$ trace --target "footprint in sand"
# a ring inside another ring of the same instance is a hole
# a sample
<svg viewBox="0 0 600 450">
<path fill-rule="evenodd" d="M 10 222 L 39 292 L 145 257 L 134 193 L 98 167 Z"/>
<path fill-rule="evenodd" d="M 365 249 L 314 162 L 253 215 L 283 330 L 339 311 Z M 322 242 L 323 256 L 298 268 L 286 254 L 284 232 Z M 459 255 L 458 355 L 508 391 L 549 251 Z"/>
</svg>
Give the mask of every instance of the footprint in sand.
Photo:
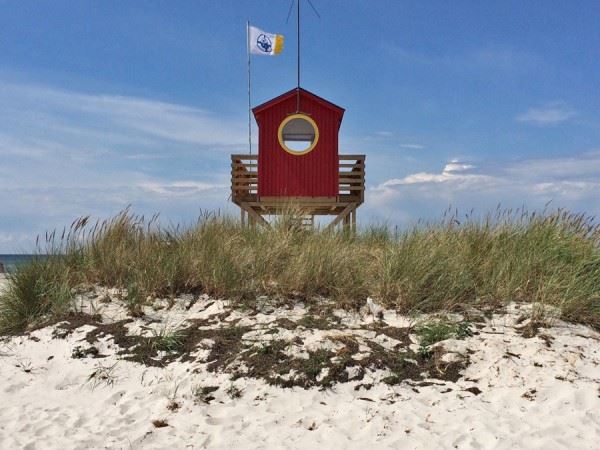
<svg viewBox="0 0 600 450">
<path fill-rule="evenodd" d="M 21 383 L 15 383 L 7 386 L 4 390 L 5 393 L 10 394 L 19 391 L 28 386 L 28 384 L 23 382 L 19 382 Z"/>
<path fill-rule="evenodd" d="M 111 395 L 111 396 L 104 402 L 110 404 L 115 405 L 121 401 L 127 392 L 123 390 L 120 390 Z"/>
<path fill-rule="evenodd" d="M 206 419 L 206 423 L 210 425 L 220 425 L 224 423 L 241 423 L 243 417 L 238 415 L 239 416 L 234 416 L 230 418 L 221 418 L 209 417 Z"/>
</svg>

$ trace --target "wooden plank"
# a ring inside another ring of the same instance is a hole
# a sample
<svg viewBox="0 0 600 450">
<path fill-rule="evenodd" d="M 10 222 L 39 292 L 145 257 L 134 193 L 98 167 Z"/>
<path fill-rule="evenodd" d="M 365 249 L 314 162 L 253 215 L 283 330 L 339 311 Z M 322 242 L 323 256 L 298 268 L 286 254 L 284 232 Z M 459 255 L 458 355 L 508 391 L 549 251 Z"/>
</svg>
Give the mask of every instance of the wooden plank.
<svg viewBox="0 0 600 450">
<path fill-rule="evenodd" d="M 244 203 L 243 202 L 240 206 L 240 207 L 246 210 L 250 217 L 254 219 L 260 224 L 265 225 L 268 229 L 271 225 L 259 214 L 252 208 L 248 206 Z"/>
<path fill-rule="evenodd" d="M 360 170 L 346 171 L 339 170 L 338 173 L 341 176 L 362 176 L 364 175 L 364 171 Z"/>
<path fill-rule="evenodd" d="M 237 170 L 232 170 L 231 173 L 231 175 L 235 176 L 239 176 L 240 178 L 249 177 L 253 177 L 258 178 L 258 173 L 256 172 L 245 172 Z"/>
<path fill-rule="evenodd" d="M 364 186 L 340 186 L 340 191 L 362 191 L 364 190 Z"/>
<path fill-rule="evenodd" d="M 346 206 L 348 202 L 343 202 L 339 203 L 316 203 L 306 204 L 299 207 L 301 209 L 311 209 L 316 208 L 333 209 Z M 283 205 L 279 203 L 266 203 L 261 200 L 259 201 L 249 201 L 248 205 L 252 206 L 268 208 L 272 208 L 280 210 Z"/>
<path fill-rule="evenodd" d="M 239 159 L 252 160 L 256 160 L 258 159 L 258 155 L 240 154 L 231 154 L 231 159 Z"/>
<path fill-rule="evenodd" d="M 264 196 L 260 199 L 264 201 L 280 202 L 291 203 L 296 202 L 303 203 L 307 202 L 334 201 L 336 200 L 336 197 L 282 197 L 268 196 Z"/>
<path fill-rule="evenodd" d="M 363 181 L 363 179 L 359 177 L 358 178 L 354 178 L 342 177 L 344 178 L 339 178 L 338 181 L 339 184 L 350 183 L 362 183 Z"/>
<path fill-rule="evenodd" d="M 360 167 L 364 167 L 364 164 L 357 162 L 355 163 L 340 163 L 337 165 L 341 168 L 351 168 L 355 167 L 359 168 Z"/>
<path fill-rule="evenodd" d="M 341 221 L 345 219 L 345 218 L 355 206 L 355 204 L 353 203 L 349 203 L 342 211 L 325 229 L 325 230 L 329 230 L 333 228 Z"/>
<path fill-rule="evenodd" d="M 351 155 L 345 154 L 343 155 L 339 155 L 339 159 L 342 160 L 353 160 L 351 159 L 359 160 L 363 160 L 365 159 L 365 155 Z"/>
</svg>

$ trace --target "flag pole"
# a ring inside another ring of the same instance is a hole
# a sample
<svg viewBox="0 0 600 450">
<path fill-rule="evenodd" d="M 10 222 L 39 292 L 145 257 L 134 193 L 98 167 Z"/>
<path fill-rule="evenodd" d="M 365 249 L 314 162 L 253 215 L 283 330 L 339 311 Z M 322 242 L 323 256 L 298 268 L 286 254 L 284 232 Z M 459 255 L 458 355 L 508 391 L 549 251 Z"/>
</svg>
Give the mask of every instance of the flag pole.
<svg viewBox="0 0 600 450">
<path fill-rule="evenodd" d="M 249 31 L 250 23 L 251 22 L 247 21 L 247 65 L 248 95 L 248 138 L 249 152 L 251 156 L 252 154 L 251 128 L 251 69 L 250 46 L 250 42 Z"/>
<path fill-rule="evenodd" d="M 296 0 L 297 4 L 297 109 L 296 113 L 300 112 L 300 0 Z"/>
<path fill-rule="evenodd" d="M 297 87 L 300 88 L 300 0 L 297 0 Z"/>
</svg>

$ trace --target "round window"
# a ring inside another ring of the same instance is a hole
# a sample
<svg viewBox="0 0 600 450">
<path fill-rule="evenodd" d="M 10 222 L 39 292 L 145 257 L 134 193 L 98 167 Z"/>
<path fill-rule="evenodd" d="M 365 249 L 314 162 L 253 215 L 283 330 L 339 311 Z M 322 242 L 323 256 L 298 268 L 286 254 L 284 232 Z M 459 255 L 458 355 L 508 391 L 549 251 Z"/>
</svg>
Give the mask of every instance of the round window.
<svg viewBox="0 0 600 450">
<path fill-rule="evenodd" d="M 289 116 L 283 120 L 279 127 L 278 134 L 279 142 L 283 149 L 289 153 L 295 155 L 303 155 L 308 153 L 314 149 L 319 139 L 319 133 L 318 128 L 313 119 L 306 115 L 302 114 L 295 114 Z"/>
</svg>

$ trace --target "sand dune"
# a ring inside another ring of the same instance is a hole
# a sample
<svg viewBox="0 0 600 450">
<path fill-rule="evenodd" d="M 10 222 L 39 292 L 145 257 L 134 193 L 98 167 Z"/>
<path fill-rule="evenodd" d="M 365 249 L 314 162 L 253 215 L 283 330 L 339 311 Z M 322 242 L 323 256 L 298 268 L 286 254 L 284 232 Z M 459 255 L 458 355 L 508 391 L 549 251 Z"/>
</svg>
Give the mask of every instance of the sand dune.
<svg viewBox="0 0 600 450">
<path fill-rule="evenodd" d="M 436 345 L 444 350 L 438 364 L 449 369 L 442 361 L 460 360 L 464 367 L 456 381 L 447 380 L 445 374 L 429 369 L 418 381 L 404 380 L 392 386 L 384 382 L 390 371 L 373 369 L 330 387 L 280 387 L 249 374 L 232 380 L 235 369 L 244 373 L 251 361 L 224 361 L 220 370 L 210 371 L 210 352 L 216 338 L 203 340 L 187 361 L 177 358 L 168 363 L 168 352 L 158 352 L 149 365 L 126 360 L 116 336 L 98 332 L 102 325 L 75 323 L 82 318 L 40 328 L 27 334 L 0 340 L 0 447 L 40 449 L 91 448 L 318 448 L 472 448 L 597 449 L 600 435 L 600 335 L 587 327 L 567 324 L 557 320 L 528 339 L 518 328 L 527 323 L 528 306 L 511 305 L 504 313 L 480 319 L 474 335 L 461 340 L 451 339 Z M 351 355 L 356 361 L 375 344 L 398 354 L 419 347 L 411 334 L 407 349 L 388 331 L 414 323 L 414 319 L 384 311 L 384 324 L 374 324 L 372 317 L 333 311 L 333 326 L 283 326 L 302 322 L 309 308 L 266 307 L 263 312 L 232 311 L 226 302 L 205 297 L 178 299 L 173 306 L 158 302 L 146 315 L 123 325 L 131 335 L 152 336 L 164 326 L 195 326 L 206 331 L 234 326 L 245 331 L 240 340 L 248 348 L 264 349 L 267 342 L 289 342 L 290 365 L 312 350 L 327 349 L 341 355 L 348 339 L 360 344 L 357 353 Z M 78 309 L 102 315 L 103 324 L 113 324 L 128 317 L 122 304 L 112 293 L 79 297 Z"/>
</svg>

